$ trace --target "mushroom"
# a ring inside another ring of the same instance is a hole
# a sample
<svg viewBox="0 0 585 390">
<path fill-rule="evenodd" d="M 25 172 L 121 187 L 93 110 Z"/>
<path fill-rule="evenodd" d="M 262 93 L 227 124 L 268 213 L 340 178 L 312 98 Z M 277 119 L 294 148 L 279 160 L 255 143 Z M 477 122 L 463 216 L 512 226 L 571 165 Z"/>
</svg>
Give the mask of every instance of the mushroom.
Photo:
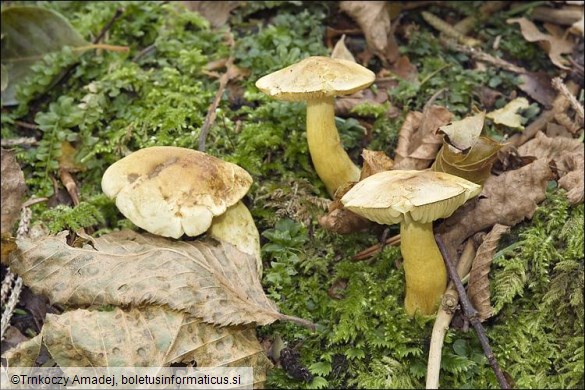
<svg viewBox="0 0 585 390">
<path fill-rule="evenodd" d="M 481 186 L 456 176 L 441 172 L 404 170 L 391 170 L 375 174 L 359 182 L 342 197 L 341 201 L 347 209 L 370 220 L 383 224 L 400 223 L 401 247 L 406 282 L 405 309 L 410 316 L 417 312 L 424 315 L 434 314 L 447 283 L 446 269 L 441 255 L 434 238 L 432 222 L 437 219 L 449 217 L 454 211 L 469 199 L 478 195 L 481 190 Z"/>
<path fill-rule="evenodd" d="M 343 148 L 335 123 L 334 104 L 334 96 L 352 94 L 367 87 L 375 81 L 375 74 L 366 68 L 354 62 L 326 57 L 314 56 L 260 78 L 256 83 L 257 88 L 278 100 L 307 102 L 307 140 L 313 164 L 318 175 L 324 183 L 331 197 L 336 190 L 347 182 L 359 180 L 360 170 L 352 161 Z"/>
<path fill-rule="evenodd" d="M 141 149 L 112 164 L 105 172 L 101 183 L 103 192 L 110 198 L 115 198 L 118 209 L 136 225 L 151 233 L 167 237 L 179 238 L 184 234 L 191 236 L 197 236 L 206 232 L 216 239 L 234 244 L 240 251 L 256 256 L 259 272 L 261 270 L 259 234 L 251 215 L 241 200 L 251 186 L 252 178 L 243 168 L 201 152 L 185 148 L 165 146 L 158 146 Z"/>
</svg>

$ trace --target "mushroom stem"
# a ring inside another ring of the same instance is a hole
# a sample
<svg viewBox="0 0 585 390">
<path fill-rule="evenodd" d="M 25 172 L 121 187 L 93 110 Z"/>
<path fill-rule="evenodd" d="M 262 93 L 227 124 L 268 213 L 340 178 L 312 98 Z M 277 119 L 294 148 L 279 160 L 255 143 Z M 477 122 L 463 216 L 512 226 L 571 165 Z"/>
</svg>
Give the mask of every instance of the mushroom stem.
<svg viewBox="0 0 585 390">
<path fill-rule="evenodd" d="M 358 181 L 360 176 L 360 169 L 354 164 L 345 151 L 343 147 L 335 124 L 334 101 L 334 97 L 326 97 L 319 99 L 312 99 L 307 102 L 307 140 L 313 164 L 318 175 L 326 186 L 328 192 L 332 196 L 339 187 L 350 181 Z"/>
<path fill-rule="evenodd" d="M 208 231 L 209 235 L 219 241 L 227 242 L 233 245 L 242 252 L 252 255 L 256 259 L 258 276 L 261 278 L 262 274 L 262 262 L 260 252 L 260 236 L 252 216 L 248 209 L 241 200 L 234 205 L 228 208 L 224 214 L 214 217 L 211 225 Z"/>
<path fill-rule="evenodd" d="M 407 219 L 401 225 L 401 250 L 404 262 L 406 285 L 405 310 L 409 315 L 413 315 L 417 312 L 423 315 L 431 315 L 435 313 L 437 306 L 446 287 L 447 281 L 447 275 L 444 263 L 433 234 L 432 222 L 424 223 L 417 222 Z"/>
</svg>

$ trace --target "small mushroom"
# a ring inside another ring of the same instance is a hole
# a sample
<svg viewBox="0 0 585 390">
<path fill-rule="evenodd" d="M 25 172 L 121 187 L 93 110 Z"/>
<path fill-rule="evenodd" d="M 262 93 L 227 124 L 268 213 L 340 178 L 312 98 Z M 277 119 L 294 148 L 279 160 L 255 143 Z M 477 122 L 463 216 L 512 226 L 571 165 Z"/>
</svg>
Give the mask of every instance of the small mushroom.
<svg viewBox="0 0 585 390">
<path fill-rule="evenodd" d="M 326 57 L 313 56 L 261 78 L 256 82 L 256 86 L 263 92 L 279 100 L 292 101 L 307 101 L 307 140 L 313 164 L 318 175 L 324 183 L 330 195 L 333 196 L 336 190 L 347 182 L 359 180 L 360 170 L 352 161 L 344 150 L 335 124 L 334 101 L 335 96 L 352 94 L 367 87 L 375 81 L 375 74 L 366 68 L 354 62 Z"/>
<path fill-rule="evenodd" d="M 434 314 L 441 297 L 446 287 L 447 279 L 446 268 L 434 238 L 432 222 L 437 219 L 449 217 L 454 211 L 469 199 L 478 195 L 481 191 L 481 186 L 456 176 L 440 172 L 403 170 L 391 170 L 375 174 L 359 182 L 342 197 L 341 201 L 347 209 L 370 220 L 383 224 L 391 224 L 400 223 L 401 247 L 406 282 L 405 309 L 410 316 L 417 312 L 424 315 Z"/>
<path fill-rule="evenodd" d="M 233 244 L 240 250 L 256 257 L 261 268 L 259 238 L 259 234 L 251 215 L 241 200 L 250 188 L 252 181 L 251 176 L 241 167 L 201 152 L 184 148 L 165 146 L 158 146 L 141 149 L 116 162 L 107 169 L 102 178 L 102 190 L 109 198 L 115 198 L 118 209 L 136 225 L 151 233 L 167 237 L 179 238 L 183 235 L 196 236 L 208 232 L 213 238 Z"/>
</svg>

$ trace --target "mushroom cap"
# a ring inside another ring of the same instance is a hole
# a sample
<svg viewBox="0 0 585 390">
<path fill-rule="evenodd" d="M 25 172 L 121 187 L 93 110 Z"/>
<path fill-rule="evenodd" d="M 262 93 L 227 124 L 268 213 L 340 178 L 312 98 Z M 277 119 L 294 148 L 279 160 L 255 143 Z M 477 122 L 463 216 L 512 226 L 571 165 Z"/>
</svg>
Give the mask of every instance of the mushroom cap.
<svg viewBox="0 0 585 390">
<path fill-rule="evenodd" d="M 391 224 L 414 221 L 422 223 L 428 223 L 437 219 L 449 217 L 453 212 L 469 199 L 478 195 L 481 191 L 481 186 L 456 176 L 441 172 L 408 170 L 391 170 L 377 173 L 359 182 L 340 199 L 347 209 L 370 220 L 383 224 Z"/>
<path fill-rule="evenodd" d="M 183 234 L 194 236 L 207 232 L 213 217 L 224 213 L 228 207 L 234 205 L 246 194 L 252 183 L 252 178 L 244 169 L 236 165 L 198 151 L 178 147 L 158 146 L 141 149 L 112 164 L 104 173 L 101 184 L 103 192 L 110 198 L 116 198 L 116 205 L 121 212 L 136 225 L 150 232 L 161 236 L 178 238 Z"/>
<path fill-rule="evenodd" d="M 354 62 L 345 60 L 319 56 L 312 56 L 292 65 L 262 77 L 256 83 L 256 87 L 266 94 L 279 100 L 294 101 L 303 101 L 313 99 L 319 99 L 325 97 L 351 94 L 367 87 L 375 81 L 375 74 L 368 69 Z"/>
</svg>

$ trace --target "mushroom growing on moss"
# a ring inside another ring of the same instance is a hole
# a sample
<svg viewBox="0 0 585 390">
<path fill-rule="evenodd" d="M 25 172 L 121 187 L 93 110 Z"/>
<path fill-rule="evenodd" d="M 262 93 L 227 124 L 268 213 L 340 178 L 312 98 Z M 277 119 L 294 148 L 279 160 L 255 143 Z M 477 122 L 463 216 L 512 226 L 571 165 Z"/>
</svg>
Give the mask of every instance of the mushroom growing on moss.
<svg viewBox="0 0 585 390">
<path fill-rule="evenodd" d="M 330 195 L 333 196 L 336 190 L 347 182 L 359 180 L 360 170 L 352 161 L 343 148 L 335 123 L 334 102 L 335 96 L 352 94 L 367 87 L 375 81 L 375 74 L 366 68 L 354 62 L 326 57 L 314 56 L 305 59 L 297 63 L 261 78 L 256 82 L 256 86 L 263 92 L 279 100 L 292 101 L 307 101 L 307 140 L 313 164 L 318 175 L 324 183 Z"/>
<path fill-rule="evenodd" d="M 434 238 L 432 222 L 437 219 L 449 217 L 454 211 L 469 199 L 478 195 L 482 187 L 456 176 L 440 172 L 403 170 L 394 170 L 377 173 L 359 182 L 342 197 L 341 201 L 347 209 L 370 220 L 383 224 L 391 224 L 400 223 L 401 249 L 406 282 L 405 309 L 410 316 L 417 312 L 424 315 L 434 314 L 441 297 L 446 287 L 447 279 L 446 268 Z"/>
<path fill-rule="evenodd" d="M 261 271 L 259 234 L 251 215 L 241 200 L 251 186 L 252 178 L 243 168 L 201 152 L 185 148 L 165 146 L 159 146 L 141 149 L 116 162 L 107 169 L 102 178 L 102 190 L 109 198 L 115 198 L 118 209 L 136 225 L 151 233 L 167 237 L 179 238 L 183 235 L 196 236 L 208 232 L 213 238 L 231 243 L 243 252 L 254 255 L 257 259 Z"/>
</svg>

